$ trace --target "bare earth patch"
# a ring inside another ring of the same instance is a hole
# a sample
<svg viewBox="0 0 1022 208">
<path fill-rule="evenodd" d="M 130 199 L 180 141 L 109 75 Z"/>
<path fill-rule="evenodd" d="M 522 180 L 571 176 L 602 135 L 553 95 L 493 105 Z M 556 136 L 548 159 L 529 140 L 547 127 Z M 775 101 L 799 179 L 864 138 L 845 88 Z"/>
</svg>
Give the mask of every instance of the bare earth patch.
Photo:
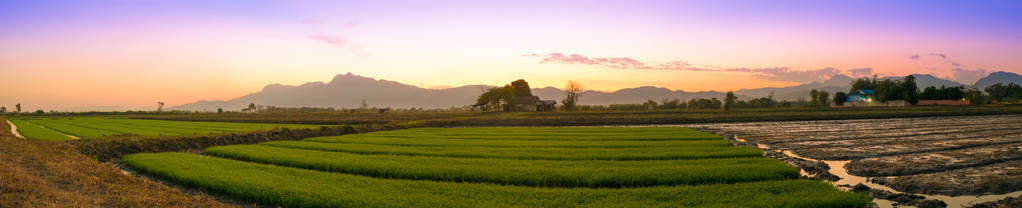
<svg viewBox="0 0 1022 208">
<path fill-rule="evenodd" d="M 852 160 L 845 168 L 854 176 L 871 177 L 870 181 L 888 186 L 898 191 L 909 193 L 954 196 L 1017 193 L 1022 190 L 1022 115 L 996 115 L 992 116 L 969 116 L 914 118 L 813 121 L 728 123 L 689 125 L 693 128 L 739 136 L 749 143 L 768 146 L 774 150 L 787 150 L 803 157 L 821 160 Z"/>
</svg>

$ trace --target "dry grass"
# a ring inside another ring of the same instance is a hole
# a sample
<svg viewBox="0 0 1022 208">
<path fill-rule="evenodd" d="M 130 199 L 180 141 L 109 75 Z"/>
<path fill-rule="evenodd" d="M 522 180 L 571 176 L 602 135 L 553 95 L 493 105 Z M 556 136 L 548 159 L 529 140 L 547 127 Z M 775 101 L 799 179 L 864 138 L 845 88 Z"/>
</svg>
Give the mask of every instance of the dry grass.
<svg viewBox="0 0 1022 208">
<path fill-rule="evenodd" d="M 69 144 L 63 143 L 15 138 L 4 128 L 0 128 L 0 166 L 0 207 L 232 207 L 205 196 L 193 196 L 167 186 L 141 178 L 123 174 L 120 170 L 87 157 L 73 150 Z M 4 122 L 0 117 L 0 122 Z"/>
</svg>

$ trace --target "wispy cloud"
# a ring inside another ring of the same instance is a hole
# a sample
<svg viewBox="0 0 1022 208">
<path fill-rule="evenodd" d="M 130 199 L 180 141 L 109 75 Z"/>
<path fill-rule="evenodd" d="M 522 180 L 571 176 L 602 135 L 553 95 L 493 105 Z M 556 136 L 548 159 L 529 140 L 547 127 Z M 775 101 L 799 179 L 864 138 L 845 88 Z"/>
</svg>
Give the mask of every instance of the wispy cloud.
<svg viewBox="0 0 1022 208">
<path fill-rule="evenodd" d="M 942 59 L 947 59 L 947 55 L 946 55 L 942 53 L 936 53 L 932 52 L 928 54 L 930 55 L 940 57 Z"/>
<path fill-rule="evenodd" d="M 339 35 L 334 35 L 322 33 L 317 33 L 319 34 L 310 35 L 309 37 L 315 40 L 316 40 L 332 45 L 336 47 L 342 47 L 346 45 L 347 44 L 347 40 L 343 37 Z"/>
<path fill-rule="evenodd" d="M 781 67 L 779 68 L 759 68 L 752 71 L 759 73 L 752 76 L 754 77 L 762 79 L 778 81 L 796 82 L 803 83 L 824 80 L 828 78 L 841 73 L 841 70 L 829 67 L 815 70 L 799 71 L 791 70 L 788 68 Z"/>
<path fill-rule="evenodd" d="M 913 60 L 918 60 L 920 57 L 920 55 L 916 54 L 909 56 L 909 58 Z"/>
<path fill-rule="evenodd" d="M 598 66 L 616 69 L 647 70 L 667 70 L 690 71 L 717 72 L 739 72 L 752 73 L 752 77 L 766 80 L 804 83 L 807 82 L 820 81 L 841 73 L 841 69 L 831 68 L 827 68 L 812 70 L 795 70 L 785 67 L 759 68 L 711 68 L 695 67 L 684 61 L 673 61 L 653 64 L 627 57 L 617 57 L 613 58 L 597 57 L 592 57 L 576 54 L 551 53 L 547 54 L 537 54 L 533 53 L 522 55 L 529 57 L 536 57 L 540 59 L 539 63 L 576 64 Z M 861 69 L 854 69 L 849 72 L 853 74 L 872 73 L 872 68 L 865 68 Z"/>
<path fill-rule="evenodd" d="M 619 58 L 610 58 L 590 57 L 574 54 L 567 55 L 560 53 L 551 53 L 543 56 L 539 63 L 551 63 L 572 64 L 595 65 L 621 69 L 653 69 L 653 68 L 645 65 L 644 63 L 634 59 L 625 57 Z M 541 57 L 539 55 L 535 54 L 531 54 L 531 56 Z M 665 69 L 681 69 L 679 68 L 662 68 Z"/>
<path fill-rule="evenodd" d="M 849 69 L 848 68 L 847 73 L 853 77 L 861 77 L 868 76 L 873 74 L 873 69 L 871 68 L 858 68 L 854 69 Z"/>
</svg>

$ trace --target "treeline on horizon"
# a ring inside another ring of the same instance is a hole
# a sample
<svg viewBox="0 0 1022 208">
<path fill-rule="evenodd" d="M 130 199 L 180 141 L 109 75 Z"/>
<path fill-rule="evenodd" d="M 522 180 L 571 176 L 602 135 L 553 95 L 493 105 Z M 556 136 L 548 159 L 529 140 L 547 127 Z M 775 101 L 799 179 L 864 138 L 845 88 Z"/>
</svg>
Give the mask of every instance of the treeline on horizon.
<svg viewBox="0 0 1022 208">
<path fill-rule="evenodd" d="M 565 90 L 567 95 L 556 108 L 561 111 L 643 110 L 725 109 L 736 108 L 780 108 L 803 107 L 828 107 L 832 103 L 839 106 L 844 104 L 850 93 L 863 89 L 874 89 L 874 98 L 879 102 L 904 100 L 914 105 L 920 100 L 967 100 L 974 105 L 998 103 L 1012 104 L 1022 101 L 1022 86 L 1012 83 L 997 83 L 980 90 L 974 87 L 954 86 L 928 87 L 921 90 L 917 87 L 914 76 L 910 75 L 901 80 L 869 78 L 860 78 L 853 81 L 848 92 L 836 92 L 832 97 L 828 91 L 812 90 L 807 98 L 801 98 L 794 101 L 773 99 L 772 95 L 765 97 L 739 100 L 730 90 L 723 99 L 713 98 L 694 98 L 689 100 L 673 99 L 663 99 L 659 101 L 650 99 L 642 103 L 598 105 L 586 105 L 577 103 L 584 98 L 584 89 L 580 83 L 570 81 Z M 479 96 L 475 104 L 457 107 L 431 109 L 421 108 L 405 108 L 371 107 L 365 99 L 359 108 L 309 107 L 282 107 L 252 103 L 240 111 L 226 111 L 221 108 L 212 112 L 221 113 L 307 113 L 330 112 L 365 113 L 382 113 L 398 112 L 402 113 L 429 112 L 509 112 L 514 110 L 516 96 L 532 96 L 528 83 L 520 79 L 502 87 L 493 87 Z M 208 111 L 184 111 L 180 110 L 162 111 L 162 104 L 159 111 L 92 111 L 78 112 L 44 111 L 40 109 L 32 112 L 21 112 L 20 102 L 15 111 L 9 111 L 6 107 L 0 106 L 0 114 L 31 115 L 146 115 L 171 114 L 212 113 Z"/>
<path fill-rule="evenodd" d="M 851 88 L 848 93 L 842 92 L 835 93 L 833 99 L 829 99 L 829 93 L 825 91 L 820 91 L 814 90 L 809 93 L 813 101 L 809 101 L 811 106 L 829 106 L 828 101 L 833 101 L 835 105 L 842 105 L 850 94 L 859 90 L 874 90 L 874 97 L 877 102 L 885 102 L 899 100 L 903 100 L 913 105 L 917 104 L 919 100 L 968 100 L 972 105 L 989 104 L 997 102 L 1002 103 L 1016 103 L 1022 100 L 1022 87 L 1013 83 L 1004 84 L 998 83 L 987 87 L 981 91 L 975 87 L 953 86 L 930 86 L 921 90 L 918 87 L 914 75 L 910 75 L 901 80 L 895 80 L 891 79 L 883 80 L 879 80 L 876 78 L 861 78 L 854 80 L 851 84 Z"/>
</svg>

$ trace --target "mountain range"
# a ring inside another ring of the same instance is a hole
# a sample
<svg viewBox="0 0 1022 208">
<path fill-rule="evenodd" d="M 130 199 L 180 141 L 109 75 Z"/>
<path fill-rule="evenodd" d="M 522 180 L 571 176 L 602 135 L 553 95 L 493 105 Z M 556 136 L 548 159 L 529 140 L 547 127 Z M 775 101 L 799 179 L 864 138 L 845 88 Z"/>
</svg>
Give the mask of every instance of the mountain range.
<svg viewBox="0 0 1022 208">
<path fill-rule="evenodd" d="M 219 108 L 226 110 L 241 110 L 251 103 L 282 107 L 317 107 L 356 108 L 361 106 L 363 101 L 374 107 L 411 108 L 441 108 L 458 107 L 473 104 L 477 96 L 491 86 L 473 85 L 442 89 L 428 89 L 387 80 L 370 78 L 349 73 L 336 75 L 329 83 L 311 82 L 296 86 L 273 84 L 267 85 L 260 91 L 229 100 L 199 101 L 168 108 L 173 110 L 200 111 L 214 111 Z M 686 100 L 694 98 L 722 98 L 726 93 L 713 91 L 690 92 L 650 86 L 635 87 L 609 92 L 590 90 L 583 93 L 580 104 L 597 105 L 640 103 L 651 99 L 657 101 L 673 99 Z M 787 87 L 775 87 L 738 90 L 734 92 L 740 99 L 772 96 L 778 100 L 792 100 L 805 99 L 811 90 L 815 89 L 832 92 L 848 90 L 854 78 L 842 75 L 835 75 L 827 80 Z M 995 83 L 1011 83 L 1022 84 L 1022 76 L 1008 72 L 995 72 L 974 83 L 981 89 Z M 943 79 L 926 74 L 914 74 L 920 89 L 930 86 L 967 86 L 964 84 Z M 532 93 L 542 99 L 559 101 L 565 97 L 564 91 L 555 87 L 532 88 Z M 883 77 L 882 79 L 901 79 L 904 77 Z"/>
</svg>

